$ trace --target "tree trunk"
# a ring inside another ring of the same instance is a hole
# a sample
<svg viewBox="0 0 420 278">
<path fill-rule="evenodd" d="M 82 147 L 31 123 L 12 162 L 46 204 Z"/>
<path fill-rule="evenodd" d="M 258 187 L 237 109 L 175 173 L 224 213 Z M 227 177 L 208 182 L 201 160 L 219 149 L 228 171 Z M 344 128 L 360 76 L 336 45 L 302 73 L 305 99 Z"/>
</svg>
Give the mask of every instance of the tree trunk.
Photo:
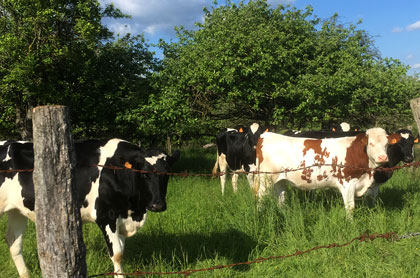
<svg viewBox="0 0 420 278">
<path fill-rule="evenodd" d="M 416 122 L 418 134 L 416 135 L 419 135 L 420 131 L 420 97 L 418 98 L 417 98 L 410 100 L 410 105 L 413 115 L 415 122 Z"/>
<path fill-rule="evenodd" d="M 15 112 L 16 114 L 16 119 L 15 124 L 16 122 L 17 131 L 19 132 L 21 139 L 27 141 L 31 141 L 32 139 L 32 114 L 33 106 L 30 106 L 28 109 L 16 108 Z"/>
<path fill-rule="evenodd" d="M 35 190 L 35 210 L 38 253 L 40 266 L 43 278 L 69 277 L 87 277 L 85 257 L 86 250 L 82 237 L 80 210 L 73 176 L 75 161 L 74 146 L 72 140 L 67 106 L 42 106 L 34 109 L 33 117 L 34 159 L 34 169 L 33 178 Z"/>
</svg>

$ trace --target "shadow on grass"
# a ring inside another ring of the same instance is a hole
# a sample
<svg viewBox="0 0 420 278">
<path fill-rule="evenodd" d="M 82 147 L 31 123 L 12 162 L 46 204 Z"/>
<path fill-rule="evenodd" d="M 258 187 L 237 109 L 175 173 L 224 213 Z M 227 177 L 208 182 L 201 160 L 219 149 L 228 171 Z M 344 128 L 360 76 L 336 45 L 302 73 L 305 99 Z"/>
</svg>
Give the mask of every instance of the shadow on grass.
<svg viewBox="0 0 420 278">
<path fill-rule="evenodd" d="M 402 210 L 407 204 L 407 200 L 411 198 L 419 192 L 420 184 L 419 173 L 417 170 L 413 171 L 412 169 L 404 169 L 399 172 L 395 172 L 392 178 L 385 183 L 380 186 L 379 191 L 379 195 L 378 197 L 381 201 L 386 209 L 398 210 Z"/>
<path fill-rule="evenodd" d="M 131 240 L 127 239 L 126 249 L 124 253 L 124 261 L 131 263 L 129 264 L 140 263 L 142 265 L 154 265 L 157 257 L 171 264 L 176 256 L 177 264 L 181 260 L 180 265 L 172 271 L 182 271 L 182 264 L 193 264 L 208 259 L 213 259 L 224 258 L 230 263 L 244 262 L 248 261 L 249 254 L 256 247 L 257 243 L 247 235 L 237 230 L 232 229 L 225 232 L 213 233 L 209 235 L 198 234 L 186 234 L 182 235 L 166 234 L 161 234 L 157 236 L 140 234 Z M 249 265 L 235 267 L 235 270 L 242 271 L 249 271 Z"/>
</svg>

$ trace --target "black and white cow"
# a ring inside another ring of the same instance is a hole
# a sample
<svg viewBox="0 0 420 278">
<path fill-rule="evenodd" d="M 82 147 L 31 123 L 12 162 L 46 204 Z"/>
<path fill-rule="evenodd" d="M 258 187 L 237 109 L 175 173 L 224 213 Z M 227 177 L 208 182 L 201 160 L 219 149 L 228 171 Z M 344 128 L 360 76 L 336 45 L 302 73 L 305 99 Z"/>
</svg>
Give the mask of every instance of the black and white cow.
<svg viewBox="0 0 420 278">
<path fill-rule="evenodd" d="M 249 172 L 255 170 L 256 153 L 255 152 L 256 145 L 259 137 L 265 130 L 257 123 L 253 123 L 248 129 L 231 129 L 229 128 L 221 132 L 216 136 L 217 152 L 217 158 L 213 170 L 214 176 L 217 172 L 217 169 L 220 168 L 220 172 L 227 173 L 228 168 L 234 172 L 232 176 L 232 183 L 233 189 L 236 193 L 238 174 L 235 172 Z M 224 191 L 226 179 L 226 174 L 220 176 L 222 195 Z M 253 179 L 252 174 L 248 174 L 247 177 L 251 187 L 253 183 Z"/>
<path fill-rule="evenodd" d="M 146 150 L 128 142 L 118 139 L 109 140 L 88 140 L 75 142 L 76 162 L 74 180 L 78 191 L 81 215 L 83 222 L 94 222 L 98 225 L 104 236 L 114 268 L 114 272 L 122 272 L 121 262 L 124 249 L 125 238 L 134 235 L 139 227 L 144 225 L 147 210 L 157 212 L 166 210 L 166 193 L 169 176 L 149 173 L 141 173 L 130 170 L 129 168 L 148 171 L 167 172 L 179 156 L 178 150 L 171 156 L 159 150 Z M 6 238 L 12 258 L 17 268 L 20 277 L 30 277 L 21 253 L 23 236 L 26 226 L 27 218 L 34 220 L 34 188 L 32 178 L 32 172 L 0 172 L 0 217 L 6 212 L 8 216 L 8 227 Z M 28 142 L 8 142 L 0 146 L 0 170 L 27 169 L 32 169 L 34 165 L 33 144 Z M 97 165 L 126 167 L 124 170 L 115 170 Z"/>
</svg>

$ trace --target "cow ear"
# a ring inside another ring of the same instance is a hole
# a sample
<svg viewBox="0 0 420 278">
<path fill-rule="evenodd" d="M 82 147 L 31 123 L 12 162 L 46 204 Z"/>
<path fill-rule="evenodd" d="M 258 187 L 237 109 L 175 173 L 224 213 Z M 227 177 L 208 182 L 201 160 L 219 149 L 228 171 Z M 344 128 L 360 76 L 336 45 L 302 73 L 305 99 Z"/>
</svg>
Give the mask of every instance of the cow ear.
<svg viewBox="0 0 420 278">
<path fill-rule="evenodd" d="M 127 161 L 127 162 L 124 163 L 124 167 L 130 169 L 132 168 L 132 164 Z"/>
<path fill-rule="evenodd" d="M 418 138 L 414 139 L 414 143 L 417 144 L 419 142 L 419 138 L 417 137 Z"/>
<path fill-rule="evenodd" d="M 394 133 L 389 135 L 388 136 L 388 143 L 392 145 L 398 143 L 401 139 L 402 138 L 400 134 L 396 134 Z"/>
<path fill-rule="evenodd" d="M 240 128 L 239 131 L 241 133 L 243 133 L 243 128 Z"/>
</svg>

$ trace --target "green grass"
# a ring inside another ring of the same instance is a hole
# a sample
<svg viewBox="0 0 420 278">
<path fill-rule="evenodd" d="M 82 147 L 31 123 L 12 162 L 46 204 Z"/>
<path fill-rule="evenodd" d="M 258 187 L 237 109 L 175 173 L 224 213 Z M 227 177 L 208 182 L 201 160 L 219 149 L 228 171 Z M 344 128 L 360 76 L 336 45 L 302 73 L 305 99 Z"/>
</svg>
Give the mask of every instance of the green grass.
<svg viewBox="0 0 420 278">
<path fill-rule="evenodd" d="M 393 177 L 381 188 L 377 205 L 371 208 L 362 202 L 357 202 L 353 222 L 346 218 L 341 196 L 334 190 L 301 191 L 293 188 L 288 188 L 285 205 L 280 208 L 272 198 L 265 198 L 258 208 L 244 175 L 239 178 L 239 191 L 234 195 L 229 178 L 224 197 L 221 193 L 219 180 L 208 177 L 171 177 L 167 196 L 168 210 L 161 213 L 149 213 L 145 226 L 133 238 L 128 238 L 123 263 L 125 272 L 137 271 L 164 272 L 209 267 L 253 260 L 257 258 L 290 254 L 320 245 L 346 242 L 366 231 L 381 233 L 393 231 L 401 235 L 411 232 L 420 232 L 420 170 L 405 169 L 395 172 Z M 420 277 L 420 236 L 395 242 L 379 239 L 369 242 L 358 242 L 342 248 L 322 249 L 296 257 L 271 260 L 261 263 L 192 274 L 190 277 L 378 277 Z M 102 235 L 94 223 L 83 226 L 87 253 L 88 275 L 113 271 Z M 193 173 L 210 173 L 216 156 L 215 149 L 183 152 L 182 157 L 175 170 Z M 36 249 L 36 238 L 33 223 L 29 223 L 24 242 L 24 257 L 33 277 L 40 277 Z M 3 238 L 0 242 L 0 277 L 16 277 L 17 273 L 9 254 L 6 242 Z M 7 217 L 3 216 L 0 222 L 0 234 L 5 234 Z M 170 275 L 162 277 L 183 277 Z"/>
</svg>

